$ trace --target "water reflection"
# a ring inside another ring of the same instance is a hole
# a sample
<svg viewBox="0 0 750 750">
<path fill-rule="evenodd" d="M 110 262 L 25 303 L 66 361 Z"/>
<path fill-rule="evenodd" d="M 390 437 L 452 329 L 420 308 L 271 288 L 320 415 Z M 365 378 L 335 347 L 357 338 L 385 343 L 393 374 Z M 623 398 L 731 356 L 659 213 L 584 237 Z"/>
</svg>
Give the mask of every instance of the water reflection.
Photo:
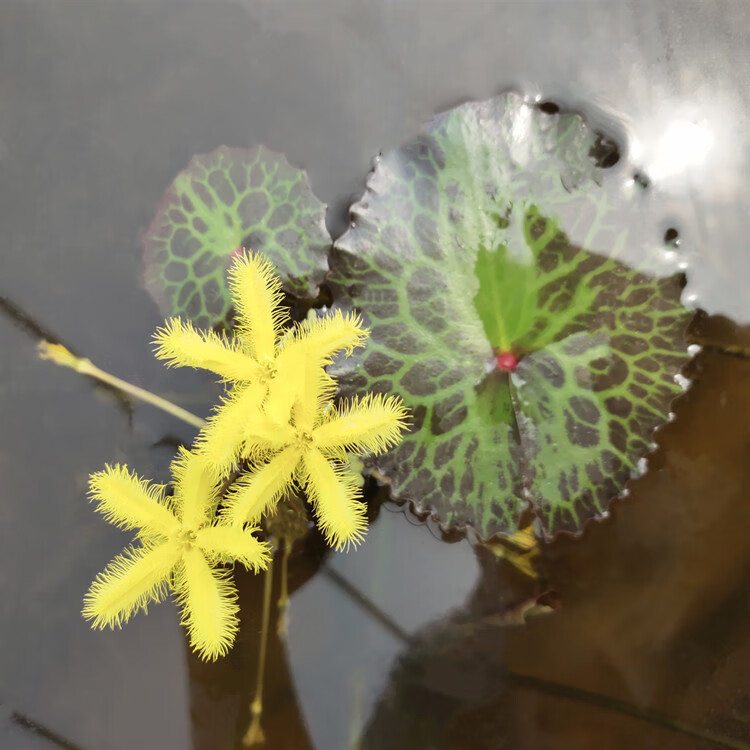
<svg viewBox="0 0 750 750">
<path fill-rule="evenodd" d="M 424 630 L 399 663 L 367 728 L 363 747 L 506 748 L 654 747 L 745 747 L 750 734 L 746 680 L 740 665 L 750 663 L 750 610 L 746 593 L 750 584 L 750 553 L 745 542 L 750 513 L 746 500 L 750 486 L 747 457 L 750 416 L 750 361 L 705 351 L 697 357 L 692 375 L 696 383 L 676 407 L 677 419 L 662 429 L 651 473 L 631 483 L 629 500 L 612 506 L 612 519 L 588 525 L 582 542 L 563 536 L 543 548 L 544 576 L 564 601 L 561 611 L 528 621 L 523 627 L 498 627 L 487 606 L 502 610 L 502 592 L 507 592 L 509 573 L 494 565 L 484 565 L 484 593 L 471 599 L 461 612 Z M 744 331 L 745 346 L 750 340 L 750 331 Z"/>
<path fill-rule="evenodd" d="M 402 511 L 384 510 L 368 533 L 367 543 L 355 553 L 332 556 L 329 566 L 364 598 L 365 603 L 354 597 L 334 579 L 319 575 L 296 595 L 292 602 L 289 641 L 289 651 L 295 684 L 316 748 L 353 747 L 376 702 L 386 687 L 388 674 L 410 635 L 464 601 L 475 584 L 478 568 L 467 541 L 449 545 L 433 536 L 426 526 L 413 526 L 405 522 Z M 366 608 L 368 602 L 375 603 L 382 617 L 378 617 Z M 325 688 L 320 685 L 324 674 Z"/>
</svg>

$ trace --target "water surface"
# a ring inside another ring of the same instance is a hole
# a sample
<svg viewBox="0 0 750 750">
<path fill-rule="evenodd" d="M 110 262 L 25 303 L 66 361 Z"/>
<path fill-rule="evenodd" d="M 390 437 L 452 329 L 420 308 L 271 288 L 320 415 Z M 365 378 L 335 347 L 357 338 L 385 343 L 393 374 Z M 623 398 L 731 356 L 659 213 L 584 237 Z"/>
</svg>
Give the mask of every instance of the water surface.
<svg viewBox="0 0 750 750">
<path fill-rule="evenodd" d="M 109 461 L 122 461 L 163 482 L 176 442 L 192 440 L 192 429 L 148 407 L 133 404 L 35 357 L 39 326 L 106 369 L 206 415 L 219 390 L 202 374 L 166 370 L 151 356 L 149 339 L 161 318 L 141 283 L 140 239 L 166 186 L 191 156 L 219 146 L 266 144 L 308 170 L 314 191 L 329 204 L 329 228 L 336 237 L 347 224 L 346 207 L 361 191 L 373 154 L 401 143 L 438 110 L 514 87 L 583 111 L 620 141 L 624 168 L 647 176 L 666 229 L 677 227 L 695 306 L 739 321 L 703 320 L 694 335 L 707 346 L 692 365 L 693 388 L 675 405 L 676 419 L 663 429 L 649 475 L 637 480 L 606 522 L 588 526 L 581 540 L 559 539 L 544 549 L 544 576 L 563 600 L 563 609 L 520 625 L 509 624 L 508 611 L 533 592 L 512 569 L 474 551 L 466 540 L 447 545 L 436 531 L 390 505 L 383 506 L 361 551 L 346 555 L 325 554 L 314 538 L 291 561 L 291 623 L 287 642 L 271 639 L 266 700 L 267 747 L 281 748 L 676 748 L 750 747 L 750 359 L 723 350 L 750 348 L 750 254 L 747 249 L 749 9 L 745 3 L 424 3 L 114 2 L 4 2 L 0 11 L 0 294 L 5 301 L 0 319 L 0 598 L 0 746 L 17 749 L 50 747 L 230 750 L 245 729 L 254 680 L 261 591 L 258 578 L 241 576 L 243 631 L 232 656 L 216 665 L 200 665 L 186 648 L 174 606 L 162 604 L 117 632 L 93 633 L 79 616 L 80 601 L 91 579 L 127 540 L 90 511 L 85 495 L 87 475 Z"/>
</svg>

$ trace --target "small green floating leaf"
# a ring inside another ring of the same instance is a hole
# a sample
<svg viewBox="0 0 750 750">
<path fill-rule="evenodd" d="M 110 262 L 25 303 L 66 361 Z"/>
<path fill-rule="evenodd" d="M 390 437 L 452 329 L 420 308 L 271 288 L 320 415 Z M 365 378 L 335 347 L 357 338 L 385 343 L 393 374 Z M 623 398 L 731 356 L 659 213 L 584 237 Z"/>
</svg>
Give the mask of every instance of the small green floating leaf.
<svg viewBox="0 0 750 750">
<path fill-rule="evenodd" d="M 145 285 L 165 317 L 178 316 L 207 328 L 225 320 L 232 306 L 225 275 L 234 254 L 241 247 L 261 251 L 273 262 L 282 277 L 286 291 L 301 297 L 315 296 L 326 271 L 331 239 L 325 226 L 325 205 L 314 196 L 305 173 L 290 166 L 285 157 L 260 146 L 252 148 L 231 148 L 223 146 L 209 153 L 195 156 L 186 169 L 179 173 L 165 194 L 156 215 L 144 237 Z"/>
<path fill-rule="evenodd" d="M 636 233 L 617 223 L 618 212 L 603 187 L 602 141 L 577 115 L 547 115 L 512 94 L 484 102 L 467 104 L 437 117 L 415 141 L 381 158 L 369 179 L 366 194 L 352 207 L 353 227 L 335 244 L 332 280 L 335 296 L 359 308 L 372 330 L 372 340 L 357 367 L 342 363 L 337 374 L 348 392 L 367 390 L 399 393 L 412 411 L 415 427 L 398 449 L 377 464 L 391 481 L 394 495 L 433 511 L 446 526 L 472 525 L 483 537 L 517 531 L 522 511 L 530 502 L 546 533 L 579 529 L 585 520 L 602 514 L 630 477 L 638 473 L 640 459 L 650 450 L 653 430 L 668 419 L 671 401 L 682 389 L 674 380 L 689 357 L 683 335 L 690 315 L 681 305 L 682 274 L 659 276 L 652 270 L 660 267 L 647 246 L 637 270 L 618 257 Z"/>
</svg>

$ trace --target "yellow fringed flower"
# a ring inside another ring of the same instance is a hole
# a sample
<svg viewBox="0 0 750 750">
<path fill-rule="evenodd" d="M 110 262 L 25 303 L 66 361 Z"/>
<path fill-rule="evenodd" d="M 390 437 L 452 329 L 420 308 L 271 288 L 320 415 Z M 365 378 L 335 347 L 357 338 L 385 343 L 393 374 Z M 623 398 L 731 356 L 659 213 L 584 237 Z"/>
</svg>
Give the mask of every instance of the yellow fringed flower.
<svg viewBox="0 0 750 750">
<path fill-rule="evenodd" d="M 282 336 L 284 326 L 288 319 L 288 311 L 281 307 L 282 286 L 271 264 L 260 256 L 242 254 L 235 260 L 229 272 L 229 284 L 234 302 L 237 320 L 236 336 L 231 340 L 211 332 L 199 332 L 191 324 L 172 318 L 155 334 L 156 356 L 167 361 L 168 365 L 209 369 L 234 386 L 201 434 L 197 448 L 215 468 L 224 471 L 235 462 L 243 448 L 243 432 L 248 413 L 263 403 L 271 383 L 280 383 L 272 411 L 288 411 L 299 388 L 300 364 L 312 359 L 321 369 L 339 351 L 344 350 L 348 353 L 361 344 L 367 334 L 358 315 L 344 315 L 339 311 L 323 318 L 297 325 L 293 331 Z"/>
<path fill-rule="evenodd" d="M 214 520 L 220 485 L 217 474 L 201 456 L 181 448 L 173 464 L 174 497 L 165 497 L 165 486 L 149 484 L 123 466 L 108 466 L 90 477 L 90 495 L 107 521 L 127 530 L 138 529 L 139 545 L 130 547 L 113 559 L 93 583 L 84 599 L 83 615 L 96 628 L 119 627 L 140 609 L 146 610 L 148 603 L 162 601 L 171 589 L 175 592 L 182 609 L 182 623 L 186 626 L 192 647 L 205 659 L 215 659 L 229 651 L 238 629 L 236 593 L 229 569 L 216 569 L 220 563 L 236 561 L 255 571 L 266 568 L 270 560 L 269 547 L 252 536 L 255 529 L 217 525 Z"/>
<path fill-rule="evenodd" d="M 335 408 L 331 404 L 333 382 L 319 366 L 308 360 L 298 362 L 296 400 L 285 408 L 279 405 L 287 394 L 279 393 L 282 383 L 271 385 L 265 408 L 248 414 L 244 437 L 246 446 L 252 446 L 248 456 L 255 461 L 255 467 L 235 482 L 225 498 L 223 512 L 234 527 L 258 520 L 261 514 L 269 512 L 284 493 L 296 482 L 304 488 L 315 510 L 319 525 L 329 544 L 340 550 L 361 541 L 366 527 L 366 506 L 358 499 L 361 495 L 359 477 L 348 467 L 347 452 L 379 454 L 397 443 L 404 428 L 407 414 L 399 398 L 394 396 L 370 395 Z"/>
</svg>

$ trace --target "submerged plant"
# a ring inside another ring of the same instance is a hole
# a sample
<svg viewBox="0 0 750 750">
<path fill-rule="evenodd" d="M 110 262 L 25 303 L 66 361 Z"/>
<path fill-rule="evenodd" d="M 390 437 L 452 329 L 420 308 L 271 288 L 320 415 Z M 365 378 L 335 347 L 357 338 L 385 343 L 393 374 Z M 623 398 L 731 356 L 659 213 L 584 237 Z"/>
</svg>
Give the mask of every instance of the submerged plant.
<svg viewBox="0 0 750 750">
<path fill-rule="evenodd" d="M 216 474 L 200 455 L 181 448 L 172 466 L 174 496 L 166 497 L 164 486 L 149 484 L 121 465 L 109 466 L 90 477 L 90 496 L 108 522 L 127 530 L 138 529 L 139 542 L 115 557 L 94 582 L 84 600 L 83 616 L 91 620 L 94 627 L 119 627 L 140 609 L 146 610 L 149 603 L 162 601 L 173 590 L 182 608 L 182 622 L 186 626 L 192 647 L 205 659 L 214 659 L 226 653 L 233 643 L 238 627 L 236 593 L 229 569 L 216 567 L 225 562 L 238 562 L 253 571 L 266 568 L 270 559 L 269 547 L 254 537 L 254 527 L 233 527 L 215 522 L 214 515 L 220 488 Z"/>
</svg>

